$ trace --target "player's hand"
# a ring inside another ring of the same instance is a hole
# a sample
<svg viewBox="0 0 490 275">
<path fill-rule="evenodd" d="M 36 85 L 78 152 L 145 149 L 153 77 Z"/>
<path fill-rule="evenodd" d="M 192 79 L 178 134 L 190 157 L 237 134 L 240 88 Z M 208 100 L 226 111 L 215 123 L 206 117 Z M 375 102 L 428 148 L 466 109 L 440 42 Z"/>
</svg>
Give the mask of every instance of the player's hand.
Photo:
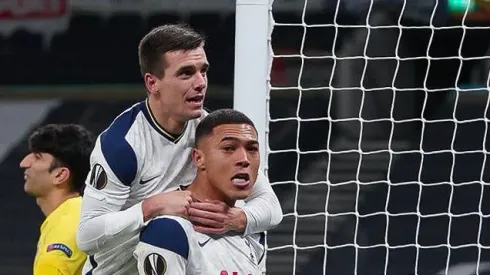
<svg viewBox="0 0 490 275">
<path fill-rule="evenodd" d="M 179 216 L 188 219 L 188 210 L 192 201 L 191 191 L 173 191 L 171 192 L 158 194 L 151 197 L 143 201 L 143 213 L 145 222 L 155 217 L 163 215 L 168 215 Z"/>
<path fill-rule="evenodd" d="M 209 234 L 220 234 L 232 231 L 243 232 L 245 229 L 247 220 L 244 212 L 239 208 L 231 207 L 233 208 L 228 207 L 224 202 L 218 201 L 206 201 L 202 202 L 192 202 L 189 211 L 189 219 L 194 225 L 194 229 L 200 233 Z"/>
</svg>

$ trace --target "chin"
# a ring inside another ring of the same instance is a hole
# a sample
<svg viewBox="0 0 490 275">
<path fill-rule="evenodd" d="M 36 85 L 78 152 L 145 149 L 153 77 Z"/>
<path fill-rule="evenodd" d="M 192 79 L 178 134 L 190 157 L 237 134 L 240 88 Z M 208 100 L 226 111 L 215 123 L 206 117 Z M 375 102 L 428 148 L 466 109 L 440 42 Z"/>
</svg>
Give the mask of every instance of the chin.
<svg viewBox="0 0 490 275">
<path fill-rule="evenodd" d="M 29 189 L 25 186 L 24 189 L 25 193 L 31 196 L 36 197 L 35 193 L 34 193 Z"/>
<path fill-rule="evenodd" d="M 201 117 L 203 113 L 203 109 L 202 108 L 198 110 L 195 110 L 188 112 L 187 116 L 189 120 L 194 119 L 200 118 Z"/>
<path fill-rule="evenodd" d="M 238 190 L 234 192 L 233 197 L 236 200 L 243 200 L 249 197 L 251 193 L 251 191 L 249 190 Z"/>
</svg>

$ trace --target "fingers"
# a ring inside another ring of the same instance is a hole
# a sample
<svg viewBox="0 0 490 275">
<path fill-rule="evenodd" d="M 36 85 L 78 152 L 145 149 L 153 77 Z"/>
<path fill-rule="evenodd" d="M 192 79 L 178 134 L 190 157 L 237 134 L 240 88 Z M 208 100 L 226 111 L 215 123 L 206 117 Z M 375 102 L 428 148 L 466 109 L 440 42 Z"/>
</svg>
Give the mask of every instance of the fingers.
<svg viewBox="0 0 490 275">
<path fill-rule="evenodd" d="M 219 222 L 221 226 L 227 218 L 226 214 L 220 213 L 210 212 L 197 209 L 190 207 L 188 213 L 192 220 L 193 217 L 200 218 L 201 218 L 214 221 L 215 222 Z M 211 225 L 211 224 L 203 223 L 204 224 L 212 226 Z"/>
<path fill-rule="evenodd" d="M 188 219 L 192 222 L 197 225 L 198 224 L 201 226 L 213 228 L 222 228 L 223 226 L 223 222 L 222 222 L 215 220 L 202 217 L 189 215 L 189 217 Z"/>
<path fill-rule="evenodd" d="M 186 207 L 189 207 L 193 200 L 192 195 L 190 191 L 174 191 L 166 194 L 174 194 L 178 197 L 184 198 Z"/>
<path fill-rule="evenodd" d="M 189 210 L 191 206 L 192 200 L 191 191 L 174 191 L 160 194 L 157 199 L 158 201 L 158 209 L 157 213 L 160 215 L 174 215 L 182 217 L 188 219 L 189 215 Z"/>
<path fill-rule="evenodd" d="M 189 220 L 197 227 L 196 231 L 203 233 L 222 233 L 226 232 L 225 224 L 227 218 L 226 211 L 222 204 L 208 203 L 198 203 L 192 202 L 188 212 L 189 216 Z"/>
<path fill-rule="evenodd" d="M 188 193 L 190 194 L 185 194 L 185 195 L 184 197 L 189 205 L 193 202 L 193 198 L 190 192 Z"/>
<path fill-rule="evenodd" d="M 225 203 L 221 202 L 192 202 L 191 204 L 191 208 L 206 211 L 220 213 L 227 213 L 227 212 L 229 208 Z"/>
</svg>

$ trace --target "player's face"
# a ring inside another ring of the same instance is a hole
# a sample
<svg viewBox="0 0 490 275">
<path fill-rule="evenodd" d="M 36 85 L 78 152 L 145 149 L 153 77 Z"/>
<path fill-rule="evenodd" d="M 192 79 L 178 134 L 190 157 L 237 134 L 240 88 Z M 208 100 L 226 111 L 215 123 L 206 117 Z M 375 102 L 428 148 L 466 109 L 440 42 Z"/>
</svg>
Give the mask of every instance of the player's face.
<svg viewBox="0 0 490 275">
<path fill-rule="evenodd" d="M 233 204 L 237 200 L 247 198 L 250 194 L 252 188 L 257 178 L 260 161 L 259 147 L 256 130 L 248 124 L 226 124 L 215 127 L 212 135 L 203 141 L 202 152 L 204 157 L 203 162 L 208 180 L 215 190 L 221 194 L 223 201 Z"/>
<path fill-rule="evenodd" d="M 53 185 L 53 178 L 52 174 L 49 170 L 55 158 L 50 154 L 44 153 L 30 153 L 21 161 L 20 166 L 24 170 L 24 178 L 25 182 L 24 187 L 25 192 L 36 197 L 40 197 L 48 193 L 51 189 Z"/>
<path fill-rule="evenodd" d="M 172 116 L 178 118 L 183 121 L 187 121 L 191 119 L 199 118 L 202 114 L 202 110 L 207 87 L 207 71 L 209 66 L 203 46 L 193 50 L 168 52 L 164 54 L 164 63 L 165 68 L 163 77 L 159 82 L 160 102 L 166 112 Z"/>
</svg>

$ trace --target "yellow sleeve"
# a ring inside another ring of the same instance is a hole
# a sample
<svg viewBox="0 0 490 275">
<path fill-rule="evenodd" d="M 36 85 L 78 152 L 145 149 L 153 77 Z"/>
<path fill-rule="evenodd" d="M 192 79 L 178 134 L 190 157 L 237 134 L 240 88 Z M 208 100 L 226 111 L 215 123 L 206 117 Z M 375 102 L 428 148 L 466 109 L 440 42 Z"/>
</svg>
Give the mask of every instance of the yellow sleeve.
<svg viewBox="0 0 490 275">
<path fill-rule="evenodd" d="M 49 274 L 58 275 L 67 275 L 69 274 L 65 274 L 53 265 L 48 263 L 44 263 L 44 264 L 37 265 L 34 271 L 34 275 L 45 275 Z"/>
<path fill-rule="evenodd" d="M 34 269 L 33 275 L 52 275 L 50 274 L 57 275 L 72 275 L 61 260 L 60 259 L 54 256 L 45 254 L 41 256 L 40 256 Z"/>
</svg>

